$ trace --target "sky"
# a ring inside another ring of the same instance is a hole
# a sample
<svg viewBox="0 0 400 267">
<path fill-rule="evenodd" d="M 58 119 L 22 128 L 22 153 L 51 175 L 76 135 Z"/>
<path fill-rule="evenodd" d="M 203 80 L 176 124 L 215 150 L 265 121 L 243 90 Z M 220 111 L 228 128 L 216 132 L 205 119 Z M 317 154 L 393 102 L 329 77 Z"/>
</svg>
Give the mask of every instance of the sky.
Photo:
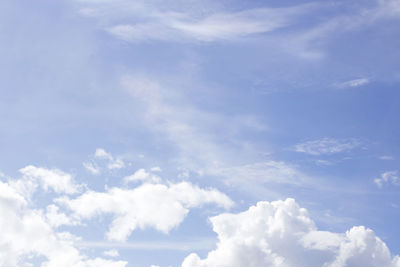
<svg viewBox="0 0 400 267">
<path fill-rule="evenodd" d="M 0 2 L 0 228 L 0 265 L 7 267 L 21 266 L 66 267 L 258 267 L 262 266 L 291 267 L 334 267 L 355 266 L 400 267 L 400 253 L 400 159 L 400 67 L 400 0 L 260 1 L 212 0 L 6 0 Z"/>
</svg>

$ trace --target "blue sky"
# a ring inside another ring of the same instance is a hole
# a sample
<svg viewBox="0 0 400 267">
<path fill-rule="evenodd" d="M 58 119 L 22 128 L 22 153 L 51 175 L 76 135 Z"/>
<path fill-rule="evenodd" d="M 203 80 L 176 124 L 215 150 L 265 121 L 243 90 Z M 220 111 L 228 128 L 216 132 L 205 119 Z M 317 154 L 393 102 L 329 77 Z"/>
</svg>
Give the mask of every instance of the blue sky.
<svg viewBox="0 0 400 267">
<path fill-rule="evenodd" d="M 0 227 L 5 234 L 0 239 L 0 266 L 181 266 L 186 267 L 235 266 L 400 266 L 400 234 L 397 224 L 400 213 L 399 185 L 400 99 L 399 44 L 400 0 L 302 1 L 110 0 L 13 1 L 0 2 L 0 116 L 2 126 L 0 132 Z"/>
</svg>

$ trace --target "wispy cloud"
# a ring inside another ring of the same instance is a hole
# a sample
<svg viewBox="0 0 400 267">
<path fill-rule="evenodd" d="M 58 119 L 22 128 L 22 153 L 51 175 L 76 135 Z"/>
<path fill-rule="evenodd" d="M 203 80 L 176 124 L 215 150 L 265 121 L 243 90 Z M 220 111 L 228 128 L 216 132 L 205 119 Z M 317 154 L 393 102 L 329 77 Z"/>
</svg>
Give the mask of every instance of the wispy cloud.
<svg viewBox="0 0 400 267">
<path fill-rule="evenodd" d="M 362 144 L 358 139 L 343 139 L 325 138 L 309 141 L 295 145 L 294 150 L 297 152 L 313 155 L 326 155 L 344 152 L 349 151 L 358 147 Z"/>
<path fill-rule="evenodd" d="M 209 42 L 223 40 L 233 40 L 250 35 L 270 32 L 293 24 L 296 18 L 309 12 L 319 5 L 315 4 L 305 4 L 291 7 L 250 9 L 233 12 L 229 12 L 226 10 L 208 10 L 208 12 L 199 12 L 194 9 L 170 8 L 165 9 L 158 7 L 159 3 L 155 3 L 151 1 L 138 1 L 133 4 L 129 1 L 119 1 L 112 3 L 107 1 L 94 3 L 90 1 L 82 1 L 84 4 L 80 10 L 80 14 L 101 19 L 105 17 L 109 17 L 113 18 L 113 14 L 119 12 L 120 16 L 127 18 L 124 23 L 113 22 L 105 28 L 107 31 L 120 39 L 131 42 L 137 42 L 154 40 L 173 41 L 186 41 L 193 40 L 205 42 Z M 130 20 L 132 23 L 125 23 Z"/>
<path fill-rule="evenodd" d="M 371 81 L 367 78 L 359 78 L 361 79 L 356 79 L 344 82 L 338 85 L 339 89 L 340 88 L 359 87 L 365 85 L 369 83 Z"/>
<path fill-rule="evenodd" d="M 380 177 L 374 179 L 374 183 L 380 188 L 382 188 L 384 184 L 394 185 L 396 186 L 400 186 L 400 183 L 398 173 L 397 171 L 389 171 L 382 173 Z"/>
<path fill-rule="evenodd" d="M 391 156 L 383 155 L 385 156 L 380 156 L 379 159 L 384 160 L 394 160 L 394 158 L 395 157 Z"/>
<path fill-rule="evenodd" d="M 116 157 L 102 149 L 103 148 L 97 148 L 95 152 L 92 157 L 92 161 L 87 161 L 82 163 L 84 168 L 91 173 L 91 174 L 96 175 L 100 174 L 104 169 L 109 170 L 115 170 L 122 169 L 126 167 L 126 164 L 122 158 L 118 156 Z"/>
</svg>

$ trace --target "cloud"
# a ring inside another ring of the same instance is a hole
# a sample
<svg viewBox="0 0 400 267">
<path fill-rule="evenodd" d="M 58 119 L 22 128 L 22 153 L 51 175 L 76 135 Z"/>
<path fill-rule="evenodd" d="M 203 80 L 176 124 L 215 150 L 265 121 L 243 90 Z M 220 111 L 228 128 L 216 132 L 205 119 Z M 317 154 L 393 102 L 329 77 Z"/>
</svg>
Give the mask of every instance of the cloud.
<svg viewBox="0 0 400 267">
<path fill-rule="evenodd" d="M 115 157 L 110 153 L 106 152 L 105 150 L 101 148 L 97 148 L 95 152 L 91 161 L 89 162 L 83 162 L 83 165 L 85 169 L 91 173 L 91 174 L 96 175 L 100 174 L 104 168 L 109 170 L 113 170 L 125 168 L 126 166 L 125 162 L 123 161 L 121 157 Z"/>
<path fill-rule="evenodd" d="M 125 23 L 115 24 L 106 28 L 109 33 L 120 39 L 131 42 L 152 41 L 150 40 L 163 41 L 176 41 L 180 42 L 184 41 L 193 40 L 204 42 L 211 42 L 224 40 L 229 41 L 256 34 L 271 32 L 284 27 L 291 25 L 297 16 L 304 14 L 311 10 L 317 4 L 306 4 L 292 7 L 276 8 L 261 8 L 251 9 L 235 12 L 228 12 L 225 10 L 210 10 L 207 12 L 196 12 L 195 9 L 169 8 L 162 10 L 156 5 L 149 0 L 146 4 L 140 4 L 130 9 L 125 5 L 118 4 L 114 5 L 114 10 L 119 10 L 120 13 L 125 13 L 134 23 Z M 90 9 L 86 8 L 80 14 L 100 18 L 108 15 L 104 12 L 97 12 L 94 8 Z"/>
<path fill-rule="evenodd" d="M 356 139 L 342 139 L 342 140 L 330 138 L 323 138 L 317 140 L 309 141 L 302 143 L 298 144 L 294 147 L 295 151 L 312 155 L 326 155 L 338 153 L 348 151 L 353 149 L 361 145 L 360 141 Z"/>
<path fill-rule="evenodd" d="M 223 214 L 210 218 L 214 230 L 218 236 L 217 248 L 209 253 L 206 258 L 202 259 L 196 254 L 192 253 L 182 262 L 182 267 L 248 267 L 271 266 L 293 267 L 304 266 L 310 267 L 315 266 L 333 267 L 346 266 L 362 266 L 391 267 L 400 266 L 400 258 L 396 256 L 392 257 L 389 250 L 383 241 L 377 237 L 373 231 L 362 226 L 354 227 L 344 233 L 335 233 L 318 230 L 305 209 L 300 207 L 292 198 L 284 201 L 264 202 L 258 202 L 256 206 L 252 206 L 246 211 L 236 214 Z"/>
<path fill-rule="evenodd" d="M 116 249 L 113 249 L 105 251 L 102 253 L 107 256 L 114 257 L 119 257 L 119 253 Z"/>
<path fill-rule="evenodd" d="M 125 183 L 134 182 L 144 182 L 155 183 L 159 183 L 161 182 L 161 178 L 158 176 L 148 172 L 147 173 L 145 169 L 140 169 L 133 174 L 133 175 L 125 177 L 123 180 Z M 156 171 L 160 170 L 156 168 L 155 171 Z"/>
<path fill-rule="evenodd" d="M 310 182 L 310 178 L 304 174 L 299 171 L 296 167 L 281 161 L 267 161 L 263 162 L 255 163 L 244 165 L 235 166 L 224 168 L 216 168 L 208 170 L 208 173 L 220 176 L 225 177 L 228 183 L 247 183 L 256 182 L 256 184 L 271 183 L 286 184 L 299 185 L 306 184 Z"/>
<path fill-rule="evenodd" d="M 180 86 L 175 86 L 169 82 L 158 81 L 157 77 L 153 77 L 145 74 L 134 74 L 132 75 L 126 75 L 121 78 L 121 85 L 141 107 L 141 113 L 143 121 L 149 128 L 149 130 L 163 135 L 167 142 L 172 143 L 177 151 L 178 156 L 176 160 L 180 166 L 184 166 L 189 171 L 197 172 L 206 169 L 214 168 L 216 164 L 229 165 L 225 163 L 236 153 L 245 153 L 247 144 L 242 143 L 234 140 L 235 146 L 239 148 L 235 151 L 231 147 L 223 145 L 229 143 L 234 135 L 241 131 L 249 130 L 260 131 L 264 131 L 266 127 L 254 117 L 248 116 L 223 116 L 196 108 L 190 101 L 185 98 L 185 93 L 182 92 Z M 222 134 L 213 134 L 218 131 Z M 179 83 L 182 83 L 181 78 L 179 78 Z M 191 81 L 190 86 L 195 82 Z"/>
<path fill-rule="evenodd" d="M 154 168 L 153 166 L 150 170 L 153 172 L 161 172 L 162 170 L 160 167 L 156 166 Z"/>
<path fill-rule="evenodd" d="M 103 159 L 108 161 L 107 168 L 111 170 L 114 169 L 120 169 L 125 167 L 125 165 L 124 161 L 120 158 L 119 157 L 115 158 L 109 153 L 107 153 L 104 149 L 100 148 L 97 148 L 95 152 L 94 157 L 98 159 Z"/>
<path fill-rule="evenodd" d="M 384 160 L 394 160 L 394 158 L 395 157 L 391 156 L 383 155 L 385 156 L 380 156 L 379 159 Z"/>
<path fill-rule="evenodd" d="M 110 226 L 107 236 L 109 240 L 125 241 L 132 232 L 137 229 L 153 228 L 164 233 L 168 233 L 173 228 L 179 225 L 184 219 L 191 208 L 199 207 L 205 204 L 215 204 L 226 209 L 230 208 L 233 204 L 232 200 L 224 194 L 214 189 L 202 189 L 190 183 L 182 182 L 182 183 L 163 185 L 165 184 L 144 184 L 133 189 L 110 188 L 105 192 L 100 192 L 88 191 L 82 195 L 75 199 L 61 198 L 55 201 L 73 211 L 73 217 L 83 219 L 89 219 L 97 215 L 106 214 L 114 214 L 114 219 Z"/>
<path fill-rule="evenodd" d="M 33 193 L 39 185 L 46 191 L 52 190 L 56 193 L 74 194 L 79 192 L 82 186 L 75 183 L 73 176 L 69 174 L 57 169 L 49 169 L 37 167 L 30 165 L 18 170 L 23 176 L 20 180 L 13 182 L 14 186 L 20 188 L 18 189 L 26 193 L 25 195 Z"/>
<path fill-rule="evenodd" d="M 188 36 L 198 40 L 208 42 L 220 40 L 230 40 L 249 35 L 269 32 L 286 26 L 292 23 L 293 16 L 301 10 L 304 12 L 304 8 L 261 8 L 232 13 L 219 13 L 213 14 L 200 20 L 194 21 L 176 20 L 171 23 L 172 28 L 176 29 Z"/>
<path fill-rule="evenodd" d="M 359 78 L 361 79 L 356 79 L 348 81 L 345 82 L 338 85 L 340 88 L 357 87 L 359 87 L 367 84 L 371 81 L 367 78 Z"/>
<path fill-rule="evenodd" d="M 388 171 L 383 173 L 382 173 L 380 178 L 376 178 L 374 179 L 374 183 L 380 188 L 382 188 L 384 184 L 391 184 L 397 186 L 399 186 L 400 184 L 399 178 L 397 174 L 399 172 L 395 171 Z"/>
<path fill-rule="evenodd" d="M 51 226 L 56 228 L 63 225 L 80 225 L 79 221 L 75 220 L 72 218 L 63 213 L 59 213 L 59 207 L 53 204 L 52 204 L 48 206 L 47 205 L 45 217 L 47 221 Z"/>
<path fill-rule="evenodd" d="M 86 170 L 88 170 L 91 174 L 96 175 L 100 174 L 100 172 L 101 172 L 99 167 L 94 163 L 90 162 L 84 162 L 83 165 L 84 166 Z"/>
<path fill-rule="evenodd" d="M 91 259 L 79 251 L 74 245 L 76 238 L 67 232 L 55 232 L 52 225 L 48 221 L 42 210 L 33 209 L 29 208 L 27 199 L 15 188 L 13 183 L 5 183 L 0 181 L 0 228 L 3 232 L 0 236 L 0 266 L 32 266 L 30 261 L 35 260 L 42 262 L 41 266 L 58 267 L 86 267 L 93 266 L 121 267 L 126 266 L 127 262 L 123 261 L 110 261 L 99 258 Z M 30 184 L 30 180 L 21 179 L 20 183 L 26 182 Z"/>
</svg>

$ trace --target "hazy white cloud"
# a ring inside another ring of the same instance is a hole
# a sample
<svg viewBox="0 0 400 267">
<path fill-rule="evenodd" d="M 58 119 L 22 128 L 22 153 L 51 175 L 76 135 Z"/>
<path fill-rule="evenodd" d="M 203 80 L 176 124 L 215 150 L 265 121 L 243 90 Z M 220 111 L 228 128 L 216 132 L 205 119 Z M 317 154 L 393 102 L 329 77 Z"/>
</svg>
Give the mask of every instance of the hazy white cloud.
<svg viewBox="0 0 400 267">
<path fill-rule="evenodd" d="M 231 166 L 227 163 L 234 153 L 245 153 L 247 144 L 236 142 L 235 146 L 239 147 L 238 151 L 231 151 L 232 147 L 225 147 L 221 144 L 229 142 L 230 134 L 234 135 L 241 131 L 246 130 L 263 131 L 266 127 L 255 118 L 248 116 L 233 117 L 223 116 L 197 109 L 189 101 L 185 101 L 181 88 L 172 86 L 168 83 L 159 82 L 156 77 L 152 77 L 144 74 L 122 76 L 121 83 L 123 87 L 136 101 L 143 106 L 142 110 L 142 118 L 148 126 L 150 130 L 162 134 L 168 141 L 173 143 L 179 154 L 176 160 L 180 166 L 185 166 L 185 172 L 188 174 L 191 170 L 195 173 L 201 172 L 205 169 L 213 169 L 217 165 Z M 214 134 L 215 131 L 220 131 L 222 135 Z M 185 105 L 175 105 L 184 101 Z M 224 142 L 219 142 L 222 138 Z"/>
<path fill-rule="evenodd" d="M 114 157 L 103 149 L 102 148 L 98 148 L 95 152 L 94 157 L 98 159 L 103 159 L 107 161 L 107 168 L 112 170 L 113 169 L 120 169 L 125 167 L 125 164 L 123 160 L 119 157 Z"/>
<path fill-rule="evenodd" d="M 162 170 L 160 167 L 156 166 L 154 168 L 153 166 L 150 170 L 153 172 L 161 172 Z"/>
<path fill-rule="evenodd" d="M 190 254 L 183 262 L 182 267 L 248 267 L 271 266 L 293 267 L 302 266 L 313 267 L 322 266 L 326 267 L 355 266 L 394 267 L 400 266 L 399 256 L 392 257 L 385 243 L 375 235 L 373 231 L 362 226 L 354 227 L 345 233 L 335 233 L 318 230 L 305 209 L 300 207 L 292 198 L 284 201 L 260 202 L 241 213 L 235 214 L 223 214 L 210 218 L 214 230 L 217 234 L 219 241 L 216 249 L 208 253 L 207 257 L 202 259 L 196 254 Z"/>
<path fill-rule="evenodd" d="M 299 185 L 305 185 L 311 183 L 311 178 L 303 173 L 294 166 L 281 161 L 265 161 L 251 164 L 220 168 L 208 169 L 206 173 L 224 177 L 227 183 L 239 185 L 241 188 L 251 185 L 258 188 L 261 184 L 268 183 Z"/>
<path fill-rule="evenodd" d="M 107 236 L 111 240 L 124 241 L 136 229 L 143 229 L 151 227 L 166 234 L 173 228 L 179 225 L 187 214 L 190 208 L 198 207 L 208 203 L 212 203 L 217 205 L 226 209 L 233 205 L 232 200 L 224 194 L 214 189 L 202 189 L 189 183 L 183 182 L 182 183 L 163 185 L 165 184 L 144 184 L 133 189 L 112 188 L 104 192 L 99 192 L 89 191 L 75 199 L 59 198 L 57 202 L 64 205 L 74 212 L 72 216 L 83 219 L 88 219 L 100 214 L 114 214 L 114 219 L 111 224 Z"/>
<path fill-rule="evenodd" d="M 161 182 L 161 178 L 158 176 L 152 173 L 148 172 L 147 173 L 145 169 L 139 169 L 132 175 L 126 177 L 122 180 L 126 183 L 133 182 L 142 182 L 159 183 Z M 158 169 L 155 170 L 158 171 Z"/>
<path fill-rule="evenodd" d="M 84 162 L 83 165 L 84 166 L 86 170 L 88 170 L 91 174 L 96 175 L 100 174 L 100 172 L 101 172 L 99 167 L 94 163 L 90 162 Z"/>
<path fill-rule="evenodd" d="M 310 141 L 298 144 L 294 147 L 295 151 L 312 155 L 326 155 L 338 153 L 348 151 L 353 149 L 361 145 L 360 141 L 356 139 L 341 139 L 326 138 Z"/>
<path fill-rule="evenodd" d="M 389 184 L 393 185 L 398 186 L 400 185 L 400 183 L 397 171 L 389 171 L 382 173 L 380 177 L 374 179 L 375 184 L 380 188 L 382 188 L 384 184 Z"/>
<path fill-rule="evenodd" d="M 356 79 L 344 82 L 340 84 L 339 83 L 339 87 L 344 88 L 353 87 L 357 87 L 365 85 L 369 83 L 371 81 L 367 78 L 359 78 L 361 79 Z"/>
<path fill-rule="evenodd" d="M 264 8 L 252 9 L 236 12 L 225 12 L 221 11 L 207 12 L 207 14 L 192 14 L 175 11 L 165 12 L 155 11 L 158 7 L 152 7 L 153 10 L 144 22 L 132 24 L 124 24 L 114 25 L 105 29 L 110 33 L 119 38 L 126 41 L 134 42 L 154 40 L 175 41 L 195 40 L 205 42 L 209 42 L 221 40 L 234 40 L 249 35 L 270 32 L 287 26 L 293 24 L 295 17 L 305 13 L 316 5 L 308 4 L 293 7 L 279 8 Z M 133 17 L 138 16 L 137 12 L 132 12 Z"/>
<path fill-rule="evenodd" d="M 394 160 L 394 158 L 395 157 L 391 156 L 383 155 L 385 156 L 380 156 L 379 159 L 384 160 Z"/>
<path fill-rule="evenodd" d="M 103 254 L 107 256 L 114 257 L 119 257 L 119 253 L 118 250 L 114 249 L 112 249 L 110 250 L 104 251 Z"/>
</svg>

